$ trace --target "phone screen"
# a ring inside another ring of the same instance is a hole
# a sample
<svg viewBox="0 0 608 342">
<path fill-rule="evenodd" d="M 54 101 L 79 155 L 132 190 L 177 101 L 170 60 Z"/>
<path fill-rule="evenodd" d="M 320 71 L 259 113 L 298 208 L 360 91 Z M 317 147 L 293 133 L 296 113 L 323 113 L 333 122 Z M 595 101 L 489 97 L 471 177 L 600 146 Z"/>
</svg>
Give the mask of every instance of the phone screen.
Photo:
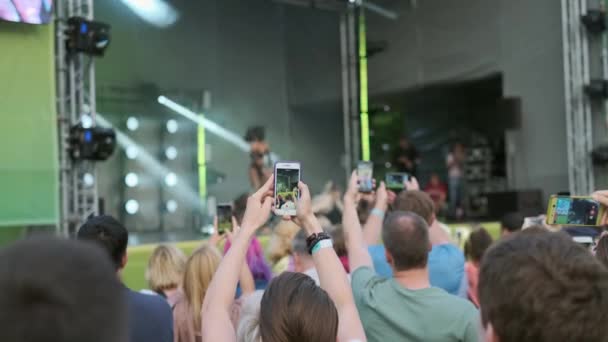
<svg viewBox="0 0 608 342">
<path fill-rule="evenodd" d="M 373 191 L 373 164 L 370 162 L 366 162 L 362 161 L 358 163 L 357 171 L 359 182 L 359 191 L 366 193 Z"/>
<path fill-rule="evenodd" d="M 300 164 L 296 162 L 282 162 L 276 164 L 275 169 L 275 213 L 278 215 L 285 215 L 296 216 L 296 204 L 299 196 L 298 183 L 300 180 Z"/>
<path fill-rule="evenodd" d="M 218 234 L 222 234 L 231 229 L 232 222 L 231 221 L 232 212 L 232 208 L 230 204 L 218 204 L 216 211 L 218 222 Z"/>
<path fill-rule="evenodd" d="M 593 226 L 597 225 L 598 218 L 600 210 L 600 204 L 591 198 L 563 197 L 556 197 L 556 199 L 551 201 L 553 210 L 552 217 L 550 217 L 550 224 L 570 225 L 582 225 Z"/>
<path fill-rule="evenodd" d="M 404 182 L 409 179 L 409 175 L 406 173 L 387 173 L 385 178 L 386 186 L 387 188 L 392 189 L 404 189 Z"/>
</svg>

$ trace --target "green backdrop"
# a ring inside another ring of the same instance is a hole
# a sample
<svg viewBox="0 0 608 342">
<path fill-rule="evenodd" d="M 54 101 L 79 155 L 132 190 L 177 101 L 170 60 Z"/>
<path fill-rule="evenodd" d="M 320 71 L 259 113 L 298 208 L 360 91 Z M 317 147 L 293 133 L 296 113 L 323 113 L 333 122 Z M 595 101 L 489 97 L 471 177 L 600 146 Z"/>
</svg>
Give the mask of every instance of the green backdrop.
<svg viewBox="0 0 608 342">
<path fill-rule="evenodd" d="M 54 44 L 54 25 L 30 25 L 0 22 L 0 226 L 10 226 L 48 224 L 56 224 L 58 220 L 58 168 L 55 101 Z"/>
</svg>

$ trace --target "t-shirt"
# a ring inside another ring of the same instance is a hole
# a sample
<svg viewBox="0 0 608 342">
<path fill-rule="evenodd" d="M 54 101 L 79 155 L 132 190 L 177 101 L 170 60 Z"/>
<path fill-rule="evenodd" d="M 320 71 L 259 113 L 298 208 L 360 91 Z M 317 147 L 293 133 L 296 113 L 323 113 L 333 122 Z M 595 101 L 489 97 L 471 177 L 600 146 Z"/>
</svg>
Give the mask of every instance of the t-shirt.
<svg viewBox="0 0 608 342">
<path fill-rule="evenodd" d="M 166 300 L 159 296 L 152 296 L 132 291 L 124 287 L 127 292 L 129 316 L 130 342 L 173 342 L 173 315 L 170 307 Z"/>
<path fill-rule="evenodd" d="M 478 340 L 479 313 L 469 301 L 449 294 L 443 290 L 435 287 L 416 290 L 410 290 L 403 287 L 392 278 L 385 278 L 378 276 L 370 267 L 361 267 L 352 272 L 351 283 L 355 300 L 366 335 L 369 342 L 417 341 L 432 342 L 449 342 L 453 341 L 474 342 Z"/>
<path fill-rule="evenodd" d="M 465 260 L 464 255 L 458 247 L 450 243 L 434 245 L 429 253 L 428 264 L 429 276 L 431 285 L 443 289 L 449 293 L 454 295 L 458 295 L 462 285 L 462 281 L 464 274 L 464 266 Z M 385 250 L 383 245 L 368 246 L 368 250 L 371 256 L 377 274 L 383 277 L 388 278 L 392 277 L 392 270 L 386 260 L 385 254 Z"/>
</svg>

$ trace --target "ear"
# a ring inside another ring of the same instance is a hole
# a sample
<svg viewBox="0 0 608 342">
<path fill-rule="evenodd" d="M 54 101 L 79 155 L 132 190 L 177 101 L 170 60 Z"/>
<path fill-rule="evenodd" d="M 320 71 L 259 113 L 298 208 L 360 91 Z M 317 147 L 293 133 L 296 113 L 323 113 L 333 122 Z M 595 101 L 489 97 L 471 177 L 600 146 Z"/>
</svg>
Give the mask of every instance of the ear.
<svg viewBox="0 0 608 342">
<path fill-rule="evenodd" d="M 385 257 L 388 264 L 394 269 L 394 260 L 392 256 L 385 247 Z"/>
<path fill-rule="evenodd" d="M 122 258 L 120 268 L 121 270 L 124 269 L 128 261 L 128 257 L 126 251 Z"/>
</svg>

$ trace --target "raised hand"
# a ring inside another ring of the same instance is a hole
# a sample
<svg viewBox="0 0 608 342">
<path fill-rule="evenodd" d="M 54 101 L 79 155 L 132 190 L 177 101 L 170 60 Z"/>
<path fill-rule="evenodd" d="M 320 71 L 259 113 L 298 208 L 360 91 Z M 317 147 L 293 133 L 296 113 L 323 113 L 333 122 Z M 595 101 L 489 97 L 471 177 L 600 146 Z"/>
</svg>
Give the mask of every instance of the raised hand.
<svg viewBox="0 0 608 342">
<path fill-rule="evenodd" d="M 603 206 L 607 208 L 600 219 L 600 224 L 603 225 L 607 225 L 608 223 L 608 190 L 601 190 L 593 193 L 591 196 Z"/>
<path fill-rule="evenodd" d="M 271 175 L 264 185 L 256 192 L 247 199 L 247 207 L 242 222 L 241 228 L 246 229 L 244 228 L 256 230 L 266 223 L 270 216 L 272 207 L 274 200 L 273 195 L 274 179 L 274 175 Z"/>
<path fill-rule="evenodd" d="M 408 191 L 419 191 L 420 189 L 419 183 L 418 182 L 416 178 L 416 177 L 411 176 L 410 179 L 406 179 L 404 182 L 405 189 Z"/>
</svg>

